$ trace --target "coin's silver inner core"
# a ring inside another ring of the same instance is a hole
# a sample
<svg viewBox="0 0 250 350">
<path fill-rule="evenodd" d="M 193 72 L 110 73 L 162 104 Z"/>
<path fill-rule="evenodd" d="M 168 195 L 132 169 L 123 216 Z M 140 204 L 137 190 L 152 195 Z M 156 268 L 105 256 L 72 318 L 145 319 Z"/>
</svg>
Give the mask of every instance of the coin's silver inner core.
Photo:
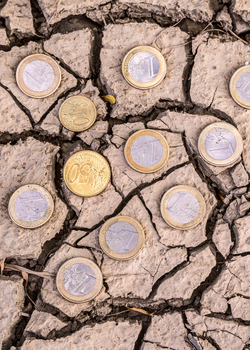
<svg viewBox="0 0 250 350">
<path fill-rule="evenodd" d="M 242 99 L 248 102 L 250 102 L 250 72 L 246 72 L 242 74 L 237 81 L 236 86 L 236 88 L 237 92 Z"/>
<path fill-rule="evenodd" d="M 89 294 L 93 289 L 95 287 L 96 279 L 94 271 L 88 266 L 84 264 L 74 264 L 66 270 L 63 276 L 63 284 L 66 291 L 72 295 L 77 296 L 83 296 Z"/>
<path fill-rule="evenodd" d="M 23 80 L 26 86 L 31 90 L 37 92 L 42 92 L 50 88 L 54 82 L 55 76 L 53 68 L 47 62 L 40 60 L 34 60 L 26 65 L 23 72 Z"/>
<path fill-rule="evenodd" d="M 163 155 L 163 147 L 161 143 L 156 137 L 149 135 L 145 135 L 138 137 L 133 143 L 131 147 L 131 151 L 130 151 L 132 159 L 134 160 L 134 162 L 141 166 L 146 167 L 150 167 L 155 165 L 160 162 L 161 159 Z"/>
<path fill-rule="evenodd" d="M 33 222 L 38 220 L 42 218 L 45 213 L 47 209 L 47 202 L 45 197 L 40 192 L 32 190 L 30 190 L 20 194 L 15 203 L 15 211 L 17 216 L 22 220 L 28 222 Z"/>
<path fill-rule="evenodd" d="M 106 241 L 109 248 L 116 253 L 121 254 L 123 254 L 131 252 L 136 246 L 139 238 L 138 233 L 136 229 L 132 224 L 125 222 L 118 222 L 110 226 L 106 233 Z"/>
<path fill-rule="evenodd" d="M 167 203 L 167 210 L 170 217 L 176 222 L 180 224 L 186 224 L 194 220 L 196 217 L 199 211 L 199 203 L 195 196 L 192 194 L 183 190 L 172 195 L 169 199 Z"/>
<path fill-rule="evenodd" d="M 155 79 L 159 72 L 160 68 L 160 64 L 158 58 L 153 54 L 149 52 L 145 52 L 143 51 L 137 53 L 133 55 L 131 59 L 129 60 L 128 67 L 129 72 L 132 77 L 132 78 L 141 83 L 145 83 L 150 82 Z"/>
<path fill-rule="evenodd" d="M 212 130 L 207 136 L 205 140 L 205 149 L 208 155 L 214 159 L 219 160 L 223 160 L 227 159 L 233 155 L 236 149 L 237 143 L 234 135 L 228 130 L 221 128 L 217 128 L 213 130 Z"/>
</svg>

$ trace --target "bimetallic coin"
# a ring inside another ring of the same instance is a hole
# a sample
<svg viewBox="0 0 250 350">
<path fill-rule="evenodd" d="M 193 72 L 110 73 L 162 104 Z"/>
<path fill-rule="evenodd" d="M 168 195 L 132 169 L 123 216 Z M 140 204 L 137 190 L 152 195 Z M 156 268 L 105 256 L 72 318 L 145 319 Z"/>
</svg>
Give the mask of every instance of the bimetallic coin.
<svg viewBox="0 0 250 350">
<path fill-rule="evenodd" d="M 70 190 L 75 194 L 80 196 L 87 197 L 94 196 L 100 193 L 105 189 L 108 184 L 110 180 L 111 173 L 109 165 L 105 158 L 101 155 L 93 151 L 86 150 L 75 153 L 71 156 L 67 161 L 64 167 L 63 175 L 65 183 Z"/>
<path fill-rule="evenodd" d="M 103 280 L 101 271 L 98 267 L 94 262 L 90 260 L 85 258 L 77 257 L 69 260 L 62 264 L 57 273 L 56 280 L 57 289 L 62 296 L 66 299 L 72 302 L 77 303 L 81 303 L 89 301 L 94 298 L 100 291 L 102 287 Z"/>
<path fill-rule="evenodd" d="M 125 216 L 118 216 L 108 220 L 102 227 L 99 234 L 99 239 L 100 245 L 104 252 L 110 257 L 117 260 L 129 260 L 133 258 L 138 254 L 144 243 L 145 238 L 143 229 L 139 223 L 131 217 Z"/>
<path fill-rule="evenodd" d="M 156 86 L 164 79 L 166 72 L 166 62 L 164 58 L 160 52 L 156 49 L 150 46 L 138 46 L 129 51 L 125 56 L 122 63 L 122 72 L 124 77 L 129 84 L 136 88 L 141 89 L 147 89 L 152 88 Z"/>
<path fill-rule="evenodd" d="M 184 230 L 193 228 L 199 224 L 202 220 L 205 214 L 206 210 L 206 205 L 203 197 L 199 191 L 195 188 L 190 186 L 184 185 L 178 185 L 168 190 L 163 196 L 161 202 L 161 213 L 164 220 L 172 227 L 177 229 Z"/>
<path fill-rule="evenodd" d="M 140 172 L 147 173 L 151 173 L 156 171 L 162 168 L 166 163 L 168 159 L 169 155 L 169 148 L 168 144 L 166 140 L 160 133 L 150 129 L 146 129 L 134 133 L 127 141 L 124 150 L 124 154 L 127 161 L 130 166 L 134 169 Z"/>
<path fill-rule="evenodd" d="M 231 78 L 229 86 L 231 95 L 233 99 L 234 99 L 236 103 L 245 108 L 250 109 L 250 65 L 247 65 L 242 67 L 235 71 Z"/>
<path fill-rule="evenodd" d="M 96 119 L 97 113 L 95 106 L 91 100 L 84 96 L 74 96 L 65 100 L 61 106 L 59 112 L 59 118 L 64 127 L 72 131 L 76 132 L 80 132 L 85 130 L 91 127 L 94 123 Z"/>
<path fill-rule="evenodd" d="M 231 164 L 235 162 L 240 156 L 242 152 L 243 148 L 243 142 L 241 136 L 236 128 L 230 124 L 223 122 L 219 122 L 208 125 L 201 133 L 198 140 L 198 147 L 200 154 L 205 161 L 210 164 L 217 166 L 226 166 Z"/>
<path fill-rule="evenodd" d="M 49 220 L 52 215 L 54 208 L 54 203 L 52 198 L 49 192 L 44 188 L 38 185 L 34 184 L 30 184 L 21 187 L 13 193 L 10 199 L 8 207 L 9 214 L 11 219 L 19 226 L 26 228 L 36 228 L 41 226 Z"/>
<path fill-rule="evenodd" d="M 16 77 L 17 83 L 20 89 L 27 95 L 34 98 L 43 98 L 48 96 L 52 94 L 56 91 L 60 84 L 61 80 L 61 72 L 59 67 L 57 63 L 50 57 L 46 55 L 42 54 L 35 54 L 29 56 L 22 60 L 18 66 L 16 73 Z"/>
</svg>

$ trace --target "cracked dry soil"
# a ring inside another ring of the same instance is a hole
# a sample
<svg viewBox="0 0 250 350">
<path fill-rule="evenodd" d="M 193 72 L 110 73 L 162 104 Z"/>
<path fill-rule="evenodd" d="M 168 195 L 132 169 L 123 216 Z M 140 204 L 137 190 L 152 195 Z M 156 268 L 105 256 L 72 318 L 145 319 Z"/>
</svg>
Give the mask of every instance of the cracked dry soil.
<svg viewBox="0 0 250 350">
<path fill-rule="evenodd" d="M 38 272 L 45 271 L 55 274 L 62 262 L 78 255 L 93 260 L 100 268 L 104 277 L 103 289 L 93 301 L 82 304 L 72 304 L 59 295 L 54 280 L 29 275 L 27 290 L 21 274 L 5 269 L 0 278 L 0 341 L 2 350 L 64 349 L 111 350 L 248 350 L 250 346 L 250 111 L 237 106 L 230 96 L 228 85 L 232 72 L 249 61 L 250 19 L 250 0 L 176 0 L 85 0 L 61 1 L 43 0 L 1 0 L 0 5 L 0 170 L 0 259 Z M 98 196 L 84 199 L 71 193 L 63 183 L 62 170 L 67 159 L 78 150 L 92 149 L 104 155 L 111 167 L 112 177 L 109 186 Z M 207 211 L 203 221 L 195 229 L 180 231 L 169 227 L 160 216 L 159 204 L 162 194 L 169 188 L 179 183 L 194 186 L 204 195 Z M 99 230 L 106 220 L 119 214 L 131 216 L 140 222 L 145 231 L 146 239 L 144 247 L 137 257 L 128 261 L 116 261 L 103 254 L 98 243 Z M 18 227 L 10 220 L 7 209 L 10 196 L 19 186 L 36 182 L 49 190 L 55 202 L 55 212 L 47 224 L 35 230 L 29 230 Z M 63 79 L 58 90 L 51 96 L 40 100 L 29 98 L 20 91 L 15 80 L 16 67 L 23 58 L 32 53 L 47 53 L 59 63 Z M 214 167 L 204 162 L 199 155 L 197 145 L 199 134 L 208 125 L 222 120 L 236 126 L 243 137 L 244 149 L 241 158 L 228 167 Z M 151 175 L 139 173 L 128 166 L 123 155 L 125 142 L 133 132 L 148 128 L 159 130 L 170 144 L 170 156 L 166 166 Z M 167 62 L 167 74 L 161 84 L 150 90 L 136 90 L 126 83 L 121 72 L 121 62 L 126 52 L 137 45 L 151 45 L 161 51 Z M 87 131 L 79 133 L 69 132 L 59 123 L 58 114 L 60 106 L 67 97 L 81 94 L 90 98 L 97 107 L 97 122 Z M 116 96 L 116 104 L 112 105 L 102 99 L 107 93 Z M 151 316 L 127 308 L 145 309 Z"/>
</svg>

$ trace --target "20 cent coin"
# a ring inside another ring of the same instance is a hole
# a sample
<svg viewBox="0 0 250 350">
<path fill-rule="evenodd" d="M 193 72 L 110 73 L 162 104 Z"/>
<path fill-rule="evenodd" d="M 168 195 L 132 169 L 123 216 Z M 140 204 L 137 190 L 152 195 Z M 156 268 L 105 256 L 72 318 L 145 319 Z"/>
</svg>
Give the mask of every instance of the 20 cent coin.
<svg viewBox="0 0 250 350">
<path fill-rule="evenodd" d="M 48 96 L 52 94 L 56 91 L 60 84 L 61 80 L 61 72 L 59 67 L 57 63 L 50 57 L 46 55 L 42 54 L 36 54 L 25 57 L 20 63 L 17 68 L 16 75 L 17 84 L 22 91 L 27 95 L 34 98 L 43 98 Z"/>
<path fill-rule="evenodd" d="M 193 228 L 199 224 L 202 220 L 205 214 L 206 209 L 206 205 L 203 197 L 199 191 L 195 188 L 190 186 L 184 185 L 179 185 L 173 187 L 166 192 L 163 196 L 161 202 L 161 212 L 162 216 L 166 222 L 168 224 L 172 227 L 177 229 L 184 230 Z"/>
<path fill-rule="evenodd" d="M 133 258 L 138 254 L 144 243 L 145 238 L 143 228 L 137 221 L 130 217 L 126 216 L 118 216 L 108 220 L 102 227 L 99 234 L 99 239 L 100 245 L 104 252 L 110 257 L 117 260 L 129 260 Z"/>
<path fill-rule="evenodd" d="M 205 161 L 210 164 L 217 166 L 226 166 L 231 164 L 235 162 L 240 156 L 242 152 L 243 148 L 243 143 L 241 135 L 235 127 L 228 123 L 223 122 L 219 122 L 208 125 L 201 133 L 198 140 L 198 147 L 200 154 Z"/>
<path fill-rule="evenodd" d="M 129 84 L 136 88 L 141 89 L 147 89 L 152 88 L 156 86 L 164 79 L 166 72 L 166 62 L 162 54 L 156 49 L 150 46 L 139 46 L 130 50 L 125 56 L 122 63 L 122 72 L 124 77 Z"/>
<path fill-rule="evenodd" d="M 59 113 L 59 118 L 64 127 L 72 131 L 76 132 L 80 132 L 85 130 L 91 127 L 94 123 L 96 119 L 97 113 L 95 106 L 91 100 L 84 96 L 72 96 L 64 101 L 60 108 Z"/>
<path fill-rule="evenodd" d="M 241 106 L 248 109 L 250 108 L 250 65 L 247 65 L 242 67 L 235 71 L 231 78 L 229 86 L 231 95 L 235 102 Z"/>
<path fill-rule="evenodd" d="M 101 155 L 93 151 L 86 150 L 75 153 L 71 156 L 67 161 L 64 167 L 63 175 L 65 183 L 70 190 L 75 194 L 83 197 L 87 197 L 94 196 L 100 193 L 105 189 L 108 184 L 110 180 L 111 173 L 109 165 L 106 159 Z"/>
<path fill-rule="evenodd" d="M 160 133 L 149 129 L 136 131 L 127 141 L 125 145 L 124 152 L 125 157 L 129 165 L 134 169 L 140 172 L 147 173 L 151 173 L 156 171 L 162 168 L 166 163 L 168 159 L 169 155 L 169 148 L 168 144 L 166 140 Z"/>
<path fill-rule="evenodd" d="M 89 301 L 96 297 L 100 291 L 102 287 L 103 281 L 102 274 L 98 266 L 92 261 L 88 259 L 80 257 L 76 257 L 69 260 L 62 264 L 57 273 L 56 278 L 56 282 L 57 288 L 60 294 L 66 299 L 71 302 L 76 303 L 81 303 Z"/>
<path fill-rule="evenodd" d="M 10 217 L 17 225 L 26 228 L 30 228 L 30 229 L 39 227 L 45 224 L 49 220 L 53 213 L 54 207 L 54 203 L 51 194 L 44 188 L 38 185 L 34 184 L 28 184 L 30 185 L 25 185 L 16 190 L 12 195 L 9 201 L 8 209 Z"/>
</svg>

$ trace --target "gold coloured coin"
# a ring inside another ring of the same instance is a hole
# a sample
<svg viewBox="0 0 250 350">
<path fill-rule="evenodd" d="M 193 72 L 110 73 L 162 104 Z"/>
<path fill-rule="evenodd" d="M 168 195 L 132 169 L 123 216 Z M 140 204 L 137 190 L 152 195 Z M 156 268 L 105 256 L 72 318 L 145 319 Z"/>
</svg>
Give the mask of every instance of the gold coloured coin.
<svg viewBox="0 0 250 350">
<path fill-rule="evenodd" d="M 91 127 L 94 123 L 96 119 L 97 113 L 95 106 L 91 100 L 84 96 L 72 96 L 64 101 L 60 108 L 59 113 L 59 118 L 64 127 L 72 131 L 76 132 L 80 132 L 85 130 Z"/>
<path fill-rule="evenodd" d="M 102 288 L 103 280 L 102 274 L 98 266 L 92 261 L 86 258 L 77 257 L 69 260 L 63 263 L 59 269 L 56 276 L 56 282 L 57 288 L 59 292 L 62 296 L 69 301 L 75 303 L 82 303 L 87 302 L 95 298 Z"/>
<path fill-rule="evenodd" d="M 193 228 L 199 224 L 202 220 L 205 214 L 206 210 L 206 205 L 203 197 L 199 191 L 195 188 L 190 186 L 184 185 L 179 185 L 173 187 L 166 192 L 163 196 L 161 202 L 161 213 L 163 218 L 167 224 L 176 229 L 185 230 Z"/>
<path fill-rule="evenodd" d="M 106 159 L 101 155 L 94 151 L 84 150 L 85 151 L 80 151 L 72 155 L 67 161 L 64 167 L 63 175 L 65 183 L 70 190 L 75 194 L 83 197 L 87 197 L 94 196 L 100 193 L 105 189 L 108 184 L 110 180 L 111 173 L 109 165 Z"/>
<path fill-rule="evenodd" d="M 152 88 L 156 86 L 164 79 L 166 72 L 166 62 L 162 54 L 156 49 L 150 46 L 139 46 L 130 50 L 125 56 L 122 63 L 122 72 L 124 77 L 129 84 L 136 88 L 141 89 L 148 89 Z"/>
<path fill-rule="evenodd" d="M 217 166 L 226 166 L 231 164 L 235 162 L 240 156 L 242 152 L 243 148 L 243 143 L 241 135 L 235 127 L 228 123 L 223 122 L 219 122 L 208 125 L 201 133 L 198 140 L 198 146 L 199 152 L 203 159 L 208 163 Z"/>
<path fill-rule="evenodd" d="M 116 260 L 129 260 L 137 256 L 144 243 L 145 238 L 143 228 L 137 221 L 130 217 L 126 216 L 118 216 L 108 220 L 102 227 L 99 234 L 99 242 L 101 247 L 106 254 L 110 257 Z"/>
<path fill-rule="evenodd" d="M 51 95 L 56 91 L 60 84 L 61 80 L 61 71 L 57 63 L 50 57 L 46 55 L 42 54 L 33 54 L 23 59 L 19 64 L 17 68 L 16 75 L 16 80 L 19 87 L 22 91 L 24 93 L 30 97 L 37 98 L 44 98 Z"/>
<path fill-rule="evenodd" d="M 250 65 L 246 65 L 246 66 L 241 67 L 237 70 L 235 72 L 232 76 L 230 82 L 229 87 L 232 98 L 234 99 L 236 103 L 243 107 L 247 109 L 250 109 Z"/>
<path fill-rule="evenodd" d="M 11 197 L 9 201 L 8 209 L 10 217 L 14 223 L 21 227 L 26 228 L 33 229 L 41 226 L 45 224 L 51 217 L 53 213 L 54 209 L 54 203 L 51 195 L 46 189 L 41 186 L 34 184 L 29 184 L 21 187 L 14 192 Z"/>
<path fill-rule="evenodd" d="M 166 163 L 168 159 L 169 155 L 169 148 L 168 144 L 166 140 L 160 133 L 150 129 L 146 129 L 135 132 L 133 135 L 132 134 L 125 144 L 124 153 L 127 162 L 133 169 L 143 173 L 150 173 L 155 172 L 163 167 Z"/>
</svg>

